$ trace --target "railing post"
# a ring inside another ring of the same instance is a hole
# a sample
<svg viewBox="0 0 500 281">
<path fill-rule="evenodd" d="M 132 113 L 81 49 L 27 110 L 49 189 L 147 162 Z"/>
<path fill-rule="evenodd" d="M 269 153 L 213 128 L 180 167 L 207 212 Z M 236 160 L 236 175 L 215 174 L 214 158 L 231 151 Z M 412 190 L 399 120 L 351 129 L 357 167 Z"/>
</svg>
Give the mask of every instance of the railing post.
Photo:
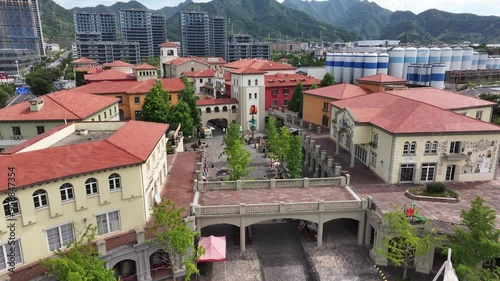
<svg viewBox="0 0 500 281">
<path fill-rule="evenodd" d="M 203 191 L 203 183 L 204 185 L 203 181 L 197 181 L 198 189 L 198 191 Z"/>
<path fill-rule="evenodd" d="M 201 216 L 201 207 L 200 205 L 196 205 L 195 207 L 194 205 L 195 215 L 199 216 L 200 214 Z"/>
<path fill-rule="evenodd" d="M 320 158 L 322 161 L 326 160 L 326 152 L 327 154 L 326 150 L 321 150 Z"/>
<path fill-rule="evenodd" d="M 322 132 L 321 127 L 318 126 L 316 129 L 317 134 L 321 134 Z"/>
<path fill-rule="evenodd" d="M 337 165 L 335 166 L 334 177 L 337 177 L 341 175 L 341 171 L 342 167 L 339 165 Z"/>
<path fill-rule="evenodd" d="M 279 202 L 280 206 L 279 204 L 279 209 L 280 213 L 285 213 L 286 209 L 285 211 L 285 202 Z"/>
<path fill-rule="evenodd" d="M 199 191 L 198 188 L 198 181 L 199 180 L 195 179 L 194 180 L 193 190 L 194 192 Z"/>
<path fill-rule="evenodd" d="M 303 120 L 300 120 L 299 122 L 299 126 L 302 127 L 304 127 Z"/>
<path fill-rule="evenodd" d="M 332 156 L 328 156 L 327 159 L 327 167 L 329 168 L 333 168 L 333 158 Z"/>
<path fill-rule="evenodd" d="M 324 211 L 325 209 L 325 204 L 324 200 L 320 200 L 318 203 L 319 211 Z"/>
<path fill-rule="evenodd" d="M 351 178 L 350 174 L 345 174 L 346 181 L 346 185 L 349 186 L 350 184 L 350 176 Z"/>
<path fill-rule="evenodd" d="M 240 210 L 240 214 L 245 214 L 245 205 L 246 207 L 245 203 L 240 203 L 240 208 L 239 206 Z"/>
<path fill-rule="evenodd" d="M 237 190 L 241 190 L 242 188 L 242 181 L 241 180 L 237 180 L 236 183 L 236 188 Z"/>
<path fill-rule="evenodd" d="M 312 131 L 312 124 L 308 124 L 308 130 Z"/>
<path fill-rule="evenodd" d="M 303 187 L 309 187 L 310 185 L 310 181 L 308 177 L 304 177 L 306 178 L 303 178 Z"/>
<path fill-rule="evenodd" d="M 273 189 L 276 187 L 276 179 L 270 179 L 270 188 Z"/>
</svg>

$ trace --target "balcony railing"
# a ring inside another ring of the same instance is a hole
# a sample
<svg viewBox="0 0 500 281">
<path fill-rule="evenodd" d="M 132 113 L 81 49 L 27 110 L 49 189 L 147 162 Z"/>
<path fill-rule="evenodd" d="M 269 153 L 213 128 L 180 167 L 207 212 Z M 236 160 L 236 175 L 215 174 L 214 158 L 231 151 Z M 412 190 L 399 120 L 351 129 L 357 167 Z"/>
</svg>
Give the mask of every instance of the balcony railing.
<svg viewBox="0 0 500 281">
<path fill-rule="evenodd" d="M 446 153 L 441 156 L 443 160 L 452 161 L 456 161 L 465 160 L 467 157 L 467 155 L 459 153 Z"/>
<path fill-rule="evenodd" d="M 14 140 L 22 140 L 25 138 L 23 136 L 19 135 L 18 135 L 11 136 L 11 139 Z"/>
</svg>

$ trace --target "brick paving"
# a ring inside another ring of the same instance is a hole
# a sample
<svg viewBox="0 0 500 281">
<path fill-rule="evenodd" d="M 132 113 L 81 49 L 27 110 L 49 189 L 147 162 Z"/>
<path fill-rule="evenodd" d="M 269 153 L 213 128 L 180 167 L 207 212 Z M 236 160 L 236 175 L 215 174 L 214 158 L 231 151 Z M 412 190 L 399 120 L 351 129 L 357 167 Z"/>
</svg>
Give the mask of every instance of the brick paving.
<svg viewBox="0 0 500 281">
<path fill-rule="evenodd" d="M 447 183 L 447 186 L 455 190 L 459 193 L 460 199 L 459 203 L 449 203 L 411 200 L 404 195 L 405 190 L 412 185 L 398 185 L 384 184 L 362 185 L 353 185 L 353 188 L 363 197 L 370 195 L 373 197 L 376 204 L 382 211 L 393 211 L 395 207 L 402 210 L 405 204 L 409 207 L 414 201 L 416 204 L 416 209 L 419 215 L 437 222 L 435 226 L 446 232 L 452 230 L 455 224 L 460 223 L 460 213 L 462 209 L 468 209 L 472 200 L 478 195 L 484 200 L 486 204 L 495 209 L 498 214 L 500 211 L 500 180 L 484 182 L 453 182 Z M 500 216 L 497 216 L 496 223 L 500 228 Z"/>
</svg>

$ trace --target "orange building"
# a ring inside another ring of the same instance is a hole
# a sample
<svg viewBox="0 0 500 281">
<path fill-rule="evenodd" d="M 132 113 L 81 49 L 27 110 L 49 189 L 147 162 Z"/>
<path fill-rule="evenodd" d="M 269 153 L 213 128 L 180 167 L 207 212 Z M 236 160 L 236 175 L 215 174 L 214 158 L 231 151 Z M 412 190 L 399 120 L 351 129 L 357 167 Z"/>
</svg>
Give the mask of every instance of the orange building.
<svg viewBox="0 0 500 281">
<path fill-rule="evenodd" d="M 407 89 L 406 84 L 407 80 L 400 78 L 384 74 L 378 74 L 369 76 L 356 79 L 358 82 L 358 86 L 362 88 L 366 89 L 373 93 L 376 92 L 392 90 L 402 90 Z"/>
<path fill-rule="evenodd" d="M 331 112 L 330 107 L 330 103 L 335 101 L 354 97 L 368 94 L 368 91 L 358 86 L 350 84 L 337 84 L 335 85 L 309 90 L 303 92 L 303 114 L 302 119 L 307 122 L 324 126 L 325 127 L 330 127 L 330 121 L 329 123 Z"/>
</svg>

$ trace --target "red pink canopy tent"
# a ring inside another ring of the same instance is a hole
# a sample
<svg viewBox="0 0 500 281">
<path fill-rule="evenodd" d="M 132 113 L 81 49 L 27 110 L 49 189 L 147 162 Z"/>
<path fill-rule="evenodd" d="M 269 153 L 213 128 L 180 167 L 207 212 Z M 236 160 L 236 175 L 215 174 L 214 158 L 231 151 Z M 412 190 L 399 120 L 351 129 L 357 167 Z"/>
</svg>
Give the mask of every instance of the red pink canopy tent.
<svg viewBox="0 0 500 281">
<path fill-rule="evenodd" d="M 205 252 L 200 258 L 197 262 L 209 262 L 226 261 L 226 236 L 219 237 L 213 236 L 209 237 L 201 237 L 198 244 L 204 248 Z"/>
</svg>

